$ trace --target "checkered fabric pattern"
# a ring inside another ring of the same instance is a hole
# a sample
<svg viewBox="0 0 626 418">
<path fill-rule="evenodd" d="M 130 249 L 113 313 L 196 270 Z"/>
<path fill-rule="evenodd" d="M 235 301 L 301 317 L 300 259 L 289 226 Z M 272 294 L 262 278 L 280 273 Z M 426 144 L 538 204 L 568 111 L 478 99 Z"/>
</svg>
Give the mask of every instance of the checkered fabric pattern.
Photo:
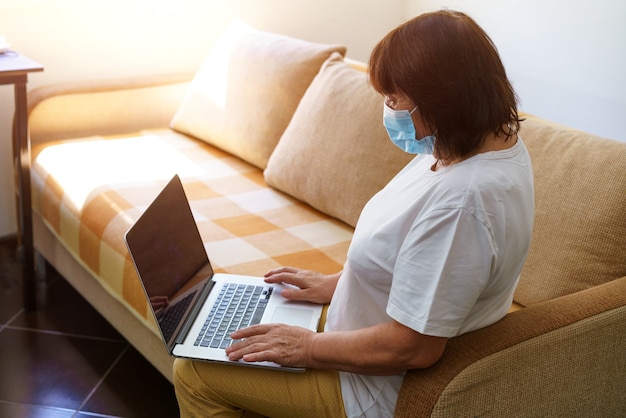
<svg viewBox="0 0 626 418">
<path fill-rule="evenodd" d="M 156 327 L 123 239 L 125 233 L 175 173 L 181 178 L 209 257 L 216 272 L 261 276 L 270 269 L 283 265 L 289 265 L 331 273 L 342 269 L 353 229 L 266 185 L 261 170 L 214 147 L 170 130 L 164 129 L 126 137 L 108 138 L 97 137 L 56 143 L 36 152 L 33 168 L 33 207 L 71 253 L 98 279 L 105 289 L 125 305 L 156 332 Z"/>
</svg>

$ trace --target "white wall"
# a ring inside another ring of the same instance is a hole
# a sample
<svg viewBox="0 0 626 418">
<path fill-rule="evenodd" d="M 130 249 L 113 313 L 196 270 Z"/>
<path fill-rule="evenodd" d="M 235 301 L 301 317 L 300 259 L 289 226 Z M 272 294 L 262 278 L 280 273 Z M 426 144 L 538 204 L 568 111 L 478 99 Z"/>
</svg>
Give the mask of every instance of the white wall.
<svg viewBox="0 0 626 418">
<path fill-rule="evenodd" d="M 34 73 L 29 76 L 29 90 L 38 86 L 70 81 L 94 80 L 175 72 L 192 72 L 197 69 L 219 31 L 234 15 L 259 28 L 318 42 L 339 43 L 346 45 L 351 58 L 366 60 L 372 47 L 391 28 L 402 22 L 405 16 L 405 0 L 297 0 L 10 0 L 0 0 L 0 34 L 7 38 L 13 49 L 42 64 L 45 68 L 44 73 Z M 11 143 L 11 123 L 14 109 L 12 86 L 0 86 L 0 237 L 14 233 L 16 229 Z"/>
<path fill-rule="evenodd" d="M 626 142 L 626 24 L 626 2 L 611 0 L 577 1 L 565 0 L 484 0 L 478 1 L 456 0 L 407 0 L 407 13 L 411 16 L 443 7 L 464 11 L 474 18 L 489 34 L 497 46 L 508 73 L 521 100 L 520 107 L 523 111 L 538 115 L 564 125 Z"/>
<path fill-rule="evenodd" d="M 365 61 L 376 42 L 390 30 L 404 20 L 425 11 L 448 7 L 465 11 L 477 20 L 494 39 L 521 100 L 521 109 L 551 119 L 556 122 L 619 140 L 626 140 L 626 56 L 626 3 L 613 0 L 578 1 L 556 0 L 451 0 L 445 1 L 423 0 L 45 0 L 0 0 L 0 35 L 6 36 L 14 49 L 44 65 L 46 71 L 29 76 L 29 89 L 43 85 L 75 80 L 92 80 L 173 72 L 191 72 L 199 66 L 220 28 L 234 15 L 257 27 L 313 41 L 346 44 L 350 57 Z M 8 86 L 0 86 L 0 237 L 16 232 L 10 138 L 13 109 L 13 89 Z"/>
</svg>

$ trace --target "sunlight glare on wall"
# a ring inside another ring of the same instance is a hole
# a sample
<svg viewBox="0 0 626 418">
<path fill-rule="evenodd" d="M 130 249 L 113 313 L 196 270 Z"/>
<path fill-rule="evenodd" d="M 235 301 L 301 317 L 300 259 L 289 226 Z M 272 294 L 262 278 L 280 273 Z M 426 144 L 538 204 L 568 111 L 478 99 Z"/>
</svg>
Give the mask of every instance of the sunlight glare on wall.
<svg viewBox="0 0 626 418">
<path fill-rule="evenodd" d="M 238 19 L 233 19 L 211 49 L 209 54 L 204 61 L 194 80 L 196 86 L 195 90 L 204 94 L 208 100 L 221 109 L 225 109 L 227 96 L 228 82 L 228 75 L 231 58 L 231 53 L 235 45 L 242 37 L 255 32 L 255 29 L 248 26 Z"/>
</svg>

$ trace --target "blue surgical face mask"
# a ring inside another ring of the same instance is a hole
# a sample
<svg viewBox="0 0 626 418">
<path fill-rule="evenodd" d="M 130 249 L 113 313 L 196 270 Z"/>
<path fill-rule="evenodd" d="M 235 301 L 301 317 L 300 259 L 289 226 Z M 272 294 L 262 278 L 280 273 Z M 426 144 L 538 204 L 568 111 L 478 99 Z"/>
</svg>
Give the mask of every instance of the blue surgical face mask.
<svg viewBox="0 0 626 418">
<path fill-rule="evenodd" d="M 416 133 L 414 124 L 411 115 L 417 108 L 416 106 L 412 111 L 404 110 L 396 110 L 392 109 L 384 102 L 383 123 L 392 142 L 401 149 L 406 152 L 412 154 L 432 154 L 434 150 L 435 135 L 427 136 L 419 140 L 416 139 Z"/>
</svg>

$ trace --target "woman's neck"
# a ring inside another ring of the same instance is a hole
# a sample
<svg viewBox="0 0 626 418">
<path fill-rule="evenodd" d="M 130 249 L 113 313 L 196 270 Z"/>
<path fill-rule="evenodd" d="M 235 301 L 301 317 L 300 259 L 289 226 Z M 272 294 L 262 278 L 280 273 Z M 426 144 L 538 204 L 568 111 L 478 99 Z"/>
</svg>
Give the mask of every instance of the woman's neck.
<svg viewBox="0 0 626 418">
<path fill-rule="evenodd" d="M 505 150 L 511 148 L 517 143 L 518 137 L 516 132 L 513 132 L 510 137 L 503 133 L 488 135 L 480 146 L 475 150 L 469 154 L 461 158 L 449 161 L 438 159 L 436 161 L 431 168 L 432 171 L 436 171 L 440 168 L 450 166 L 482 153 Z"/>
</svg>

